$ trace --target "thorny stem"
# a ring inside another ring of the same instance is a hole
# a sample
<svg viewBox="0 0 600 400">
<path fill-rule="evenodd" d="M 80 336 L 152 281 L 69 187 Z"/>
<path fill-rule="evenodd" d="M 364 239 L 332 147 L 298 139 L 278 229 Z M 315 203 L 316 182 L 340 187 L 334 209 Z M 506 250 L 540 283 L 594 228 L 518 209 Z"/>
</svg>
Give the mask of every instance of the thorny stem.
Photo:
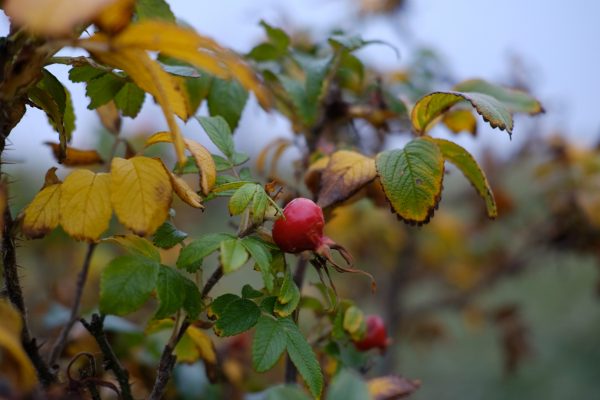
<svg viewBox="0 0 600 400">
<path fill-rule="evenodd" d="M 300 256 L 297 261 L 296 268 L 294 273 L 293 280 L 296 285 L 301 292 L 303 283 L 308 263 L 308 259 L 304 256 Z M 289 384 L 295 383 L 297 378 L 297 369 L 288 354 L 286 357 L 285 382 Z M 293 314 L 293 319 L 296 324 L 298 321 L 299 311 L 300 310 L 296 309 Z"/>
<path fill-rule="evenodd" d="M 78 319 L 81 300 L 93 253 L 97 245 L 96 243 L 89 243 L 81 271 L 80 272 L 77 279 L 75 297 L 71 309 L 70 319 L 66 325 L 64 326 L 51 351 L 48 363 L 53 368 L 63 351 L 69 334 L 73 326 Z"/>
<path fill-rule="evenodd" d="M 175 326 L 176 334 L 172 335 L 171 338 L 164 348 L 160 359 L 157 374 L 153 388 L 148 398 L 150 400 L 158 400 L 162 399 L 164 392 L 169 381 L 176 362 L 176 356 L 172 354 L 174 349 L 185 333 L 190 324 L 189 320 L 185 320 L 178 329 L 176 324 Z M 202 290 L 201 295 L 202 299 L 206 298 L 211 290 L 223 276 L 223 270 L 221 266 L 219 266 L 208 279 Z"/>
<path fill-rule="evenodd" d="M 95 339 L 100 348 L 104 359 L 103 364 L 105 370 L 112 370 L 119 384 L 121 397 L 124 400 L 133 400 L 133 398 L 129 381 L 129 373 L 121 364 L 114 352 L 108 340 L 104 331 L 104 315 L 92 314 L 91 322 L 87 322 L 84 318 L 80 320 L 81 322 L 88 331 Z"/>
</svg>

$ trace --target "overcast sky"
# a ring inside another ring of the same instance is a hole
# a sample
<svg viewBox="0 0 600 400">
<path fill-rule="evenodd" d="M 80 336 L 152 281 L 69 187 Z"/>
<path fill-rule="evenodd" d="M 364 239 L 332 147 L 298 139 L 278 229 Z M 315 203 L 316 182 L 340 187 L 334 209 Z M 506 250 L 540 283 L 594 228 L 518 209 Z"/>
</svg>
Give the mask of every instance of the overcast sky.
<svg viewBox="0 0 600 400">
<path fill-rule="evenodd" d="M 502 1 L 446 0 L 412 0 L 406 12 L 392 18 L 371 17 L 358 25 L 353 18 L 357 9 L 352 0 L 246 0 L 198 1 L 170 0 L 172 8 L 176 15 L 206 34 L 239 51 L 246 51 L 263 36 L 257 21 L 264 19 L 273 24 L 312 31 L 316 36 L 323 35 L 332 28 L 339 27 L 369 39 L 382 39 L 396 45 L 403 55 L 399 61 L 385 46 L 372 46 L 360 55 L 384 69 L 398 69 L 410 56 L 411 49 L 423 44 L 439 49 L 456 79 L 479 77 L 500 82 L 508 76 L 510 58 L 518 55 L 532 74 L 532 86 L 537 96 L 543 100 L 547 113 L 541 121 L 547 129 L 561 130 L 589 144 L 600 136 L 600 121 L 596 97 L 600 90 L 600 60 L 598 40 L 600 36 L 600 2 L 585 0 L 506 0 Z M 41 145 L 43 141 L 56 139 L 42 112 L 32 109 L 11 135 L 14 148 L 9 157 L 23 162 L 34 163 L 44 170 L 53 165 L 49 150 Z M 286 126 L 278 118 L 258 114 L 254 108 L 245 113 L 237 140 L 243 147 L 267 142 L 269 136 L 286 134 Z M 75 103 L 77 119 L 77 129 L 74 135 L 74 146 L 94 143 L 90 136 L 99 123 L 94 113 L 86 109 L 87 102 L 82 84 L 69 84 Z M 467 146 L 480 148 L 482 144 L 515 148 L 526 133 L 527 122 L 518 118 L 512 144 L 503 132 L 487 130 L 476 141 L 466 137 L 459 139 Z M 155 123 L 158 131 L 166 126 L 158 110 L 147 100 L 141 121 L 125 124 L 125 131 Z M 67 68 L 56 67 L 51 70 L 65 83 Z M 0 34 L 6 35 L 7 22 L 3 15 L 0 19 Z M 196 137 L 198 126 L 187 126 L 186 133 Z"/>
</svg>

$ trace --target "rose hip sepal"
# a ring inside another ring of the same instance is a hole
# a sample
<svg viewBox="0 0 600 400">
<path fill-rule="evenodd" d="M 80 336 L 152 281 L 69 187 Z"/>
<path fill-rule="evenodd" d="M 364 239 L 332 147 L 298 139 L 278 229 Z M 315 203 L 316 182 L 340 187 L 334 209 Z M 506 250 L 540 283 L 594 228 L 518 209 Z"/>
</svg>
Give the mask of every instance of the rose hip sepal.
<svg viewBox="0 0 600 400">
<path fill-rule="evenodd" d="M 387 335 L 385 324 L 382 318 L 377 315 L 369 315 L 366 320 L 366 324 L 367 326 L 365 336 L 360 340 L 354 342 L 356 348 L 361 351 L 367 351 L 374 348 L 378 348 L 383 354 L 387 347 L 391 344 L 391 340 Z"/>
<path fill-rule="evenodd" d="M 299 253 L 305 251 L 312 251 L 316 256 L 313 263 L 320 275 L 320 267 L 324 267 L 327 260 L 339 272 L 361 273 L 370 277 L 372 282 L 372 289 L 375 290 L 375 283 L 372 276 L 367 272 L 354 268 L 351 254 L 343 247 L 328 237 L 323 235 L 323 231 L 325 223 L 322 208 L 309 199 L 305 198 L 296 198 L 287 204 L 283 210 L 283 217 L 275 221 L 272 232 L 273 239 L 281 250 L 290 253 Z M 337 250 L 346 262 L 348 266 L 342 266 L 335 262 L 331 255 L 331 249 Z"/>
</svg>

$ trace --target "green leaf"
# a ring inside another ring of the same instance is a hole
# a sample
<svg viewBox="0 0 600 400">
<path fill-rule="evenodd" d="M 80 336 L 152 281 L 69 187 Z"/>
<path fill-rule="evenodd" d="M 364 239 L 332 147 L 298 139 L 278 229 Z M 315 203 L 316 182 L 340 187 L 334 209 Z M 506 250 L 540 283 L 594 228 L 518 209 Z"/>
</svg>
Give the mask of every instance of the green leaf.
<svg viewBox="0 0 600 400">
<path fill-rule="evenodd" d="M 141 109 L 145 99 L 145 92 L 132 82 L 126 82 L 114 97 L 114 100 L 117 107 L 124 115 L 132 118 L 136 117 Z"/>
<path fill-rule="evenodd" d="M 349 333 L 352 338 L 357 340 L 362 338 L 366 330 L 366 325 L 363 312 L 359 308 L 355 306 L 351 306 L 346 309 L 344 313 L 342 325 L 344 330 Z"/>
<path fill-rule="evenodd" d="M 195 319 L 201 310 L 201 300 L 200 293 L 195 283 L 190 280 L 177 271 L 167 266 L 161 265 L 158 273 L 157 288 L 159 307 L 155 314 L 154 319 L 161 319 L 166 318 L 176 313 L 179 309 L 183 308 L 191 319 Z"/>
<path fill-rule="evenodd" d="M 295 385 L 279 385 L 271 388 L 264 392 L 265 395 L 264 400 L 310 400 L 309 396 L 298 387 Z"/>
<path fill-rule="evenodd" d="M 91 99 L 88 109 L 95 109 L 100 106 L 105 104 L 114 98 L 126 83 L 124 79 L 116 77 L 115 75 L 107 73 L 91 80 L 87 82 L 86 91 L 86 95 Z"/>
<path fill-rule="evenodd" d="M 250 285 L 249 284 L 245 284 L 242 288 L 242 297 L 250 299 L 262 297 L 263 293 L 262 292 L 255 289 Z"/>
<path fill-rule="evenodd" d="M 196 174 L 200 171 L 199 170 L 196 164 L 195 158 L 192 156 L 188 156 L 185 163 L 181 168 L 176 164 L 173 169 L 173 172 L 180 174 Z M 214 156 L 213 159 L 214 161 Z"/>
<path fill-rule="evenodd" d="M 161 260 L 159 251 L 151 242 L 146 239 L 133 234 L 128 234 L 124 235 L 117 235 L 106 238 L 101 241 L 103 241 L 117 244 L 129 252 L 133 254 L 148 258 L 155 261 L 160 262 Z"/>
<path fill-rule="evenodd" d="M 217 317 L 223 314 L 223 313 L 229 304 L 241 298 L 235 294 L 227 293 L 220 296 L 213 300 L 210 306 L 210 312 Z"/>
<path fill-rule="evenodd" d="M 156 286 L 158 273 L 160 265 L 158 262 L 142 257 L 130 255 L 113 259 L 102 273 L 100 281 L 100 301 L 99 306 L 101 312 L 107 314 L 124 315 L 132 312 L 138 309 L 145 303 Z"/>
<path fill-rule="evenodd" d="M 259 188 L 259 185 L 253 183 L 249 183 L 244 185 L 234 192 L 228 204 L 229 211 L 232 216 L 241 214 L 248 206 L 252 200 L 256 192 Z"/>
<path fill-rule="evenodd" d="M 248 259 L 249 255 L 242 244 L 240 239 L 234 238 L 223 240 L 220 244 L 220 258 L 224 273 L 227 274 L 235 271 L 241 267 Z"/>
<path fill-rule="evenodd" d="M 254 335 L 252 346 L 252 364 L 254 369 L 258 372 L 264 372 L 272 368 L 280 358 L 286 348 L 287 340 L 280 321 L 270 316 L 263 315 L 259 318 Z"/>
<path fill-rule="evenodd" d="M 195 117 L 199 122 L 211 140 L 228 159 L 232 158 L 234 151 L 234 145 L 230 128 L 225 119 L 222 116 L 210 117 L 201 116 L 203 117 Z"/>
<path fill-rule="evenodd" d="M 214 78 L 207 101 L 209 111 L 211 116 L 222 116 L 228 124 L 232 132 L 235 131 L 249 96 L 247 91 L 243 87 L 237 80 L 225 80 Z"/>
<path fill-rule="evenodd" d="M 292 275 L 288 269 L 285 275 L 276 304 L 275 305 L 274 312 L 280 317 L 286 317 L 292 314 L 300 302 L 301 294 L 299 289 L 293 280 Z"/>
<path fill-rule="evenodd" d="M 180 243 L 187 238 L 188 234 L 182 231 L 177 229 L 170 221 L 165 221 L 157 230 L 154 235 L 153 240 L 153 244 L 158 247 L 165 249 L 171 248 Z"/>
<path fill-rule="evenodd" d="M 220 155 L 211 154 L 212 158 L 215 163 L 216 170 L 219 172 L 225 171 L 231 169 L 233 166 L 232 162 L 223 157 L 219 156 Z"/>
<path fill-rule="evenodd" d="M 367 384 L 362 377 L 355 372 L 349 369 L 342 369 L 333 379 L 329 387 L 326 399 L 329 400 L 367 400 L 372 398 L 369 392 L 369 389 Z"/>
<path fill-rule="evenodd" d="M 42 69 L 42 79 L 33 87 L 29 89 L 28 96 L 31 101 L 45 112 L 52 126 L 59 134 L 61 153 L 60 159 L 64 158 L 67 142 L 71 140 L 71 135 L 74 129 L 74 119 L 73 108 L 70 93 L 55 76 L 45 69 Z"/>
<path fill-rule="evenodd" d="M 260 316 L 260 309 L 253 301 L 240 298 L 236 296 L 237 298 L 229 301 L 216 312 L 215 308 L 212 309 L 218 317 L 217 321 L 214 327 L 215 333 L 220 336 L 232 336 L 246 331 L 254 326 L 257 322 Z"/>
<path fill-rule="evenodd" d="M 270 294 L 274 288 L 273 286 L 274 280 L 271 270 L 271 263 L 272 259 L 269 244 L 257 238 L 250 236 L 242 238 L 241 242 L 255 262 L 261 273 L 265 287 Z"/>
<path fill-rule="evenodd" d="M 176 18 L 170 8 L 169 4 L 164 0 L 136 0 L 136 6 L 135 11 L 138 19 L 142 20 L 147 19 L 156 19 L 174 23 L 176 22 Z"/>
<path fill-rule="evenodd" d="M 408 143 L 403 149 L 390 150 L 378 154 L 376 160 L 377 171 L 386 196 L 394 211 L 406 222 L 420 224 L 428 221 L 440 201 L 444 168 L 444 159 L 440 150 L 434 142 L 426 138 L 418 138 Z"/>
<path fill-rule="evenodd" d="M 263 222 L 269 203 L 269 197 L 262 187 L 256 189 L 256 191 L 252 200 L 252 217 L 254 225 L 259 225 Z"/>
<path fill-rule="evenodd" d="M 69 70 L 69 79 L 73 82 L 77 83 L 82 82 L 86 82 L 98 77 L 106 73 L 104 70 L 92 67 L 91 65 L 83 65 L 81 66 L 75 66 Z"/>
<path fill-rule="evenodd" d="M 459 92 L 476 92 L 485 94 L 493 97 L 506 106 L 511 113 L 519 112 L 533 115 L 545 112 L 540 102 L 526 92 L 520 90 L 501 87 L 479 79 L 473 79 L 459 83 L 452 89 Z"/>
<path fill-rule="evenodd" d="M 464 175 L 474 187 L 480 196 L 482 197 L 486 204 L 487 213 L 490 218 L 495 218 L 497 215 L 497 208 L 492 190 L 485 175 L 472 155 L 466 150 L 454 142 L 442 139 L 433 139 L 441 151 L 444 158 L 456 166 Z"/>
<path fill-rule="evenodd" d="M 207 97 L 210 91 L 213 79 L 211 75 L 205 73 L 200 75 L 201 76 L 196 78 L 192 77 L 185 78 L 185 86 L 190 106 L 190 115 L 194 115 L 202 103 Z"/>
<path fill-rule="evenodd" d="M 397 49 L 388 43 L 380 40 L 365 40 L 358 36 L 352 36 L 340 34 L 335 34 L 328 39 L 329 44 L 331 45 L 333 49 L 338 50 L 343 49 L 349 52 L 352 52 L 359 49 L 372 44 L 381 44 L 389 46 L 396 54 L 399 58 L 399 54 Z"/>
<path fill-rule="evenodd" d="M 267 34 L 268 42 L 259 44 L 252 49 L 248 55 L 248 57 L 260 62 L 261 61 L 277 60 L 278 59 L 286 54 L 290 43 L 290 38 L 282 29 L 273 27 L 262 20 L 260 24 L 264 27 Z"/>
<path fill-rule="evenodd" d="M 203 259 L 218 249 L 222 241 L 233 238 L 233 236 L 225 233 L 213 233 L 204 235 L 193 241 L 180 251 L 176 264 L 178 268 L 183 269 L 191 273 L 198 271 L 202 264 Z"/>
<path fill-rule="evenodd" d="M 304 380 L 313 396 L 317 397 L 321 394 L 323 387 L 323 376 L 319 364 L 311 347 L 299 330 L 296 324 L 289 318 L 278 320 L 282 325 L 286 335 L 286 347 L 290 358 Z"/>
<path fill-rule="evenodd" d="M 511 135 L 513 127 L 513 120 L 509 111 L 503 103 L 488 95 L 480 93 L 440 92 L 435 92 L 425 96 L 418 100 L 413 109 L 411 115 L 411 119 L 414 129 L 419 133 L 423 134 L 435 119 L 443 114 L 453 106 L 458 103 L 465 101 L 469 102 L 482 117 L 487 122 L 494 128 L 505 130 Z"/>
</svg>

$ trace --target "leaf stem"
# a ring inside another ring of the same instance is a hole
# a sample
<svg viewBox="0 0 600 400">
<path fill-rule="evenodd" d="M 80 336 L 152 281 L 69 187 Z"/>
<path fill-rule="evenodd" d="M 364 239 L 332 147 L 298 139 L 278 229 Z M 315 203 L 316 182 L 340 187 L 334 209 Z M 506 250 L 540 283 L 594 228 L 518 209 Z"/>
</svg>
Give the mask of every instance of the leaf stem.
<svg viewBox="0 0 600 400">
<path fill-rule="evenodd" d="M 67 324 L 64 326 L 51 351 L 48 363 L 53 368 L 63 351 L 65 347 L 68 336 L 78 317 L 82 295 L 94 251 L 97 245 L 96 243 L 89 243 L 82 268 L 77 279 L 75 297 L 71 309 L 70 318 Z"/>
<path fill-rule="evenodd" d="M 120 398 L 124 400 L 133 400 L 133 398 L 129 381 L 129 373 L 122 365 L 115 354 L 108 340 L 104 331 L 104 323 L 105 315 L 93 314 L 91 318 L 91 322 L 87 322 L 84 318 L 80 319 L 81 322 L 88 331 L 95 339 L 100 348 L 104 359 L 103 364 L 105 370 L 112 370 L 119 384 L 121 394 Z"/>
</svg>

